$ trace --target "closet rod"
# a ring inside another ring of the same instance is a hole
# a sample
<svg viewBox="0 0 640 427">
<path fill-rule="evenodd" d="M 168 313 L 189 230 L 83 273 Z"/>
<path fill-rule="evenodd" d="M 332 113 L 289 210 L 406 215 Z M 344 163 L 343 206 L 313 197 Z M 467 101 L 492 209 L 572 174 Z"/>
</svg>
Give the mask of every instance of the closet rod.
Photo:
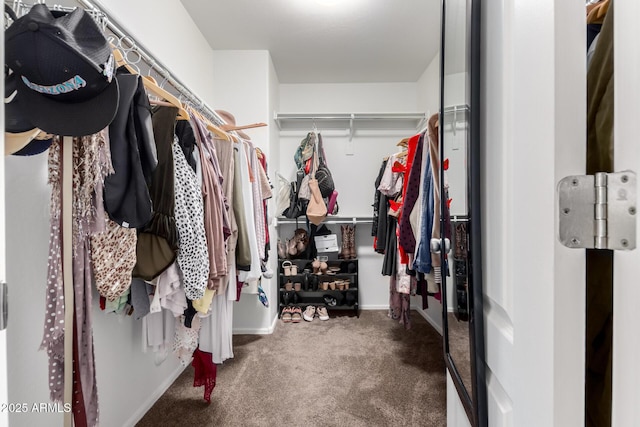
<svg viewBox="0 0 640 427">
<path fill-rule="evenodd" d="M 466 104 L 458 104 L 460 105 L 455 105 L 446 107 L 445 106 L 444 113 L 447 113 L 468 112 L 470 107 Z"/>
<path fill-rule="evenodd" d="M 373 217 L 330 217 L 321 223 L 323 224 L 354 224 L 373 223 Z M 300 219 L 280 218 L 276 218 L 276 222 L 275 226 L 282 224 L 295 224 L 305 221 Z"/>
<path fill-rule="evenodd" d="M 195 108 L 201 110 L 214 124 L 219 126 L 227 123 L 210 107 L 190 90 L 176 77 L 169 72 L 167 67 L 160 61 L 153 56 L 144 45 L 137 41 L 112 15 L 108 13 L 106 8 L 98 0 L 75 0 L 79 3 L 83 5 L 86 9 L 98 11 L 104 14 L 107 19 L 107 26 L 119 39 L 131 43 L 131 48 L 156 72 L 162 77 L 181 94 L 194 104 Z"/>
<path fill-rule="evenodd" d="M 150 53 L 148 49 L 134 38 L 107 10 L 100 1 L 94 0 L 74 0 L 78 3 L 97 20 L 102 20 L 103 22 L 97 21 L 102 25 L 109 29 L 122 43 L 126 43 L 130 46 L 130 50 L 135 52 L 154 71 L 173 87 L 183 96 L 198 110 L 202 113 L 216 125 L 220 126 L 226 123 L 216 112 L 197 96 L 181 81 L 171 73 L 165 65 Z M 32 5 L 28 5 L 20 1 L 4 2 L 15 9 L 25 8 L 30 9 Z M 56 5 L 49 7 L 54 10 L 71 11 L 75 8 Z M 20 15 L 19 10 L 15 11 Z"/>
</svg>

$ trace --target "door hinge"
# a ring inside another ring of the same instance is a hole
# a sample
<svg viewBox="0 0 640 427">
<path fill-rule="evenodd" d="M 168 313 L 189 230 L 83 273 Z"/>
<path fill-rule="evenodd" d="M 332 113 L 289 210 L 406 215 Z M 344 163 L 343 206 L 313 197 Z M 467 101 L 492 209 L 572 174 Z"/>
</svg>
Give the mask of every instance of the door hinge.
<svg viewBox="0 0 640 427">
<path fill-rule="evenodd" d="M 588 248 L 618 250 L 633 250 L 636 246 L 636 174 L 632 170 L 613 173 L 597 173 L 593 175 L 569 176 L 561 180 L 558 185 L 559 213 L 559 240 L 565 246 L 571 248 Z"/>
</svg>

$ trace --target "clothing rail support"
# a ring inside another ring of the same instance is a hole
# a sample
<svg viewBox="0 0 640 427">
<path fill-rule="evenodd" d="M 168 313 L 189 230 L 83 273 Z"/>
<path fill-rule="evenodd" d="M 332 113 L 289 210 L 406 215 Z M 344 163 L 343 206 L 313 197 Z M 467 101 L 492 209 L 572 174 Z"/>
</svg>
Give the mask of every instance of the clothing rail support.
<svg viewBox="0 0 640 427">
<path fill-rule="evenodd" d="M 351 113 L 350 119 L 349 124 L 350 122 L 349 137 L 349 141 L 351 142 L 353 138 L 354 132 L 354 124 L 355 114 L 353 113 Z"/>
</svg>

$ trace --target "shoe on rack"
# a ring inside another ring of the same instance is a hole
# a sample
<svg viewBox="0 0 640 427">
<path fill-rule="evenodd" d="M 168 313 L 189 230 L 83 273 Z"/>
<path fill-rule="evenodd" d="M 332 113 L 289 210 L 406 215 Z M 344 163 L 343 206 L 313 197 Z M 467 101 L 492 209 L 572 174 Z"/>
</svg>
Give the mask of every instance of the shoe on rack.
<svg viewBox="0 0 640 427">
<path fill-rule="evenodd" d="M 341 225 L 341 240 L 342 238 L 341 246 L 341 250 L 338 256 L 339 259 L 348 259 L 349 252 L 348 243 L 347 226 L 345 225 Z"/>
<path fill-rule="evenodd" d="M 349 252 L 348 259 L 355 259 L 357 255 L 356 253 L 355 232 L 355 224 L 353 225 L 349 225 L 347 226 L 348 232 L 348 242 Z"/>
<path fill-rule="evenodd" d="M 309 322 L 313 321 L 316 311 L 316 307 L 311 305 L 307 306 L 302 316 L 305 321 L 309 321 Z"/>
<path fill-rule="evenodd" d="M 294 304 L 298 304 L 302 302 L 302 299 L 299 293 L 293 291 L 292 294 L 291 298 L 291 302 Z"/>
<path fill-rule="evenodd" d="M 316 312 L 318 316 L 321 321 L 325 321 L 329 320 L 329 316 L 326 307 L 322 306 L 318 306 L 316 310 Z"/>
<path fill-rule="evenodd" d="M 290 261 L 284 261 L 282 264 L 283 274 L 286 276 L 291 276 L 292 274 L 292 262 Z"/>
<path fill-rule="evenodd" d="M 283 304 L 288 306 L 291 302 L 292 298 L 292 294 L 290 291 L 286 291 L 282 293 L 282 302 Z"/>
<path fill-rule="evenodd" d="M 292 320 L 292 311 L 291 311 L 293 307 L 287 306 L 288 307 L 284 307 L 281 314 L 281 320 L 285 323 L 290 323 Z"/>
<path fill-rule="evenodd" d="M 302 311 L 300 307 L 293 307 L 291 313 L 291 321 L 294 323 L 299 323 L 302 319 Z"/>
</svg>

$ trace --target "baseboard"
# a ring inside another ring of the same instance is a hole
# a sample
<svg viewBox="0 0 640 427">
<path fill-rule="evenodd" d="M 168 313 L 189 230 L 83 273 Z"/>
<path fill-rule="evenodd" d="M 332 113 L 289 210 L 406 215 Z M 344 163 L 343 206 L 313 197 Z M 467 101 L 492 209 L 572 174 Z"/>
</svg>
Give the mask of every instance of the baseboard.
<svg viewBox="0 0 640 427">
<path fill-rule="evenodd" d="M 442 326 L 435 321 L 429 314 L 428 312 L 419 308 L 414 308 L 414 310 L 418 312 L 440 335 L 444 335 L 443 334 Z"/>
<path fill-rule="evenodd" d="M 273 320 L 270 326 L 266 328 L 233 328 L 232 335 L 268 335 L 273 333 L 279 316 L 276 315 Z"/>
<path fill-rule="evenodd" d="M 389 305 L 388 304 L 385 304 L 381 305 L 361 305 L 360 308 L 362 310 L 387 310 L 389 309 Z"/>
<path fill-rule="evenodd" d="M 173 383 L 183 372 L 186 367 L 179 365 L 174 372 L 165 379 L 165 380 L 155 391 L 139 408 L 125 423 L 124 425 L 134 427 L 152 407 L 156 402 L 168 389 Z"/>
</svg>

